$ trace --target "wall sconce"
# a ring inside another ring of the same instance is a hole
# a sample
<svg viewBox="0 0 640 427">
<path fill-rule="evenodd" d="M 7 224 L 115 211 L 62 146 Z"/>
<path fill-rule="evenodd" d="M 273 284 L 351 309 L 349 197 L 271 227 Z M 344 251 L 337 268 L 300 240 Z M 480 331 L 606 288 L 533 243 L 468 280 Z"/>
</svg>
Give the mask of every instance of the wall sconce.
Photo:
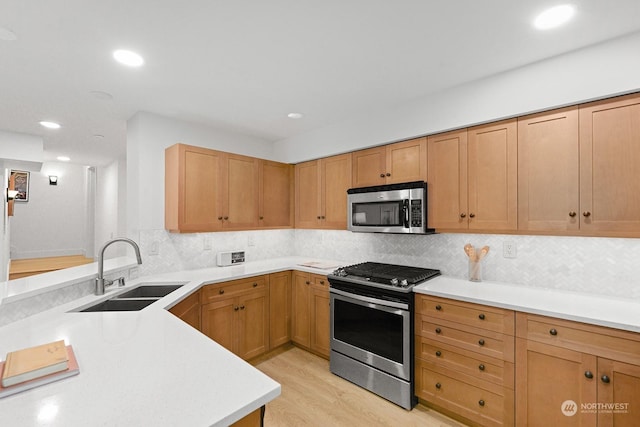
<svg viewBox="0 0 640 427">
<path fill-rule="evenodd" d="M 18 193 L 18 190 L 11 190 L 7 188 L 7 201 L 9 201 L 13 200 L 17 197 Z"/>
<path fill-rule="evenodd" d="M 49 184 L 52 185 L 57 185 L 58 179 L 58 177 L 56 176 L 49 176 Z"/>
</svg>

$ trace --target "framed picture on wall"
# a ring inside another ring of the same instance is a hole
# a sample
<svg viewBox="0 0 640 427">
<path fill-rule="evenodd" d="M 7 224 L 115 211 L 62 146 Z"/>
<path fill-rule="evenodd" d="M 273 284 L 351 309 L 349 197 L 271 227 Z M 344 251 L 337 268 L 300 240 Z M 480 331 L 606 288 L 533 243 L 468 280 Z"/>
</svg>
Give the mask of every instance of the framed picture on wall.
<svg viewBox="0 0 640 427">
<path fill-rule="evenodd" d="M 11 173 L 14 178 L 14 190 L 19 191 L 15 198 L 15 202 L 28 202 L 29 196 L 29 172 L 25 171 L 13 171 L 12 169 Z"/>
</svg>

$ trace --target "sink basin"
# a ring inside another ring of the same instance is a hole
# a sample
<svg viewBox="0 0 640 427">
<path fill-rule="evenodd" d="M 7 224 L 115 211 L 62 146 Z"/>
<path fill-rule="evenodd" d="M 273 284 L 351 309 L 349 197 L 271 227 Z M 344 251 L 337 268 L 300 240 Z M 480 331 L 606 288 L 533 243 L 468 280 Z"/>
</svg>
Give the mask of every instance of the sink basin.
<svg viewBox="0 0 640 427">
<path fill-rule="evenodd" d="M 158 300 L 149 298 L 147 299 L 110 299 L 81 310 L 81 312 L 93 312 L 116 311 L 138 311 Z"/>
<path fill-rule="evenodd" d="M 122 294 L 116 295 L 113 299 L 136 298 L 160 298 L 165 296 L 183 286 L 182 284 L 163 285 L 157 284 L 152 285 L 141 285 L 133 289 Z"/>
</svg>

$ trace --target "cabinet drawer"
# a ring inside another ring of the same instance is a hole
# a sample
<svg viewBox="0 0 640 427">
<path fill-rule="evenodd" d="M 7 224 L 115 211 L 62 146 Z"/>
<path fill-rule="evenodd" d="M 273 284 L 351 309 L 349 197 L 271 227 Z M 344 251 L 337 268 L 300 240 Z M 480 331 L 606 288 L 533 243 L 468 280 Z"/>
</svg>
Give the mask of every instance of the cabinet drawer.
<svg viewBox="0 0 640 427">
<path fill-rule="evenodd" d="M 510 362 L 514 362 L 514 337 L 512 336 L 472 327 L 462 324 L 441 320 L 426 316 L 416 317 L 415 333 L 430 340 L 437 342 L 448 344 L 485 355 Z"/>
<path fill-rule="evenodd" d="M 436 318 L 460 323 L 479 328 L 485 329 L 510 335 L 514 335 L 514 311 L 476 304 L 429 296 L 421 295 L 416 295 L 416 313 L 420 315 L 427 315 Z"/>
<path fill-rule="evenodd" d="M 542 316 L 523 313 L 518 312 L 517 317 L 517 336 L 531 340 L 594 355 L 633 364 L 640 365 L 640 334 L 627 331 Z"/>
<path fill-rule="evenodd" d="M 263 275 L 250 278 L 218 283 L 205 286 L 202 291 L 202 304 L 213 302 L 221 298 L 226 298 L 230 297 L 251 291 L 265 289 L 267 281 Z"/>
<path fill-rule="evenodd" d="M 510 389 L 514 389 L 514 365 L 513 363 L 487 356 L 450 345 L 416 336 L 415 349 L 416 347 L 416 358 L 420 358 L 429 369 L 437 371 L 442 367 L 454 370 L 473 378 L 484 381 L 487 381 Z"/>
<path fill-rule="evenodd" d="M 491 390 L 470 384 L 448 375 L 430 370 L 420 359 L 416 364 L 416 395 L 428 403 L 432 404 L 466 418 L 481 425 L 492 426 L 512 426 L 514 422 L 514 391 L 497 387 Z"/>
</svg>

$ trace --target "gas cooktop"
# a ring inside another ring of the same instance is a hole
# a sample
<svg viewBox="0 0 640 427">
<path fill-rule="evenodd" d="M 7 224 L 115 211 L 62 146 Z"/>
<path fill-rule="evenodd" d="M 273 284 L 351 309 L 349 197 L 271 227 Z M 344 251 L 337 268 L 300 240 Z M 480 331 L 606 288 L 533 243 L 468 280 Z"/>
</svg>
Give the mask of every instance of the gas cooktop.
<svg viewBox="0 0 640 427">
<path fill-rule="evenodd" d="M 399 288 L 405 291 L 409 290 L 415 286 L 441 274 L 441 270 L 408 266 L 370 262 L 361 263 L 339 268 L 333 272 L 332 276 L 339 278 L 348 279 L 349 282 L 379 287 L 392 288 Z"/>
</svg>

